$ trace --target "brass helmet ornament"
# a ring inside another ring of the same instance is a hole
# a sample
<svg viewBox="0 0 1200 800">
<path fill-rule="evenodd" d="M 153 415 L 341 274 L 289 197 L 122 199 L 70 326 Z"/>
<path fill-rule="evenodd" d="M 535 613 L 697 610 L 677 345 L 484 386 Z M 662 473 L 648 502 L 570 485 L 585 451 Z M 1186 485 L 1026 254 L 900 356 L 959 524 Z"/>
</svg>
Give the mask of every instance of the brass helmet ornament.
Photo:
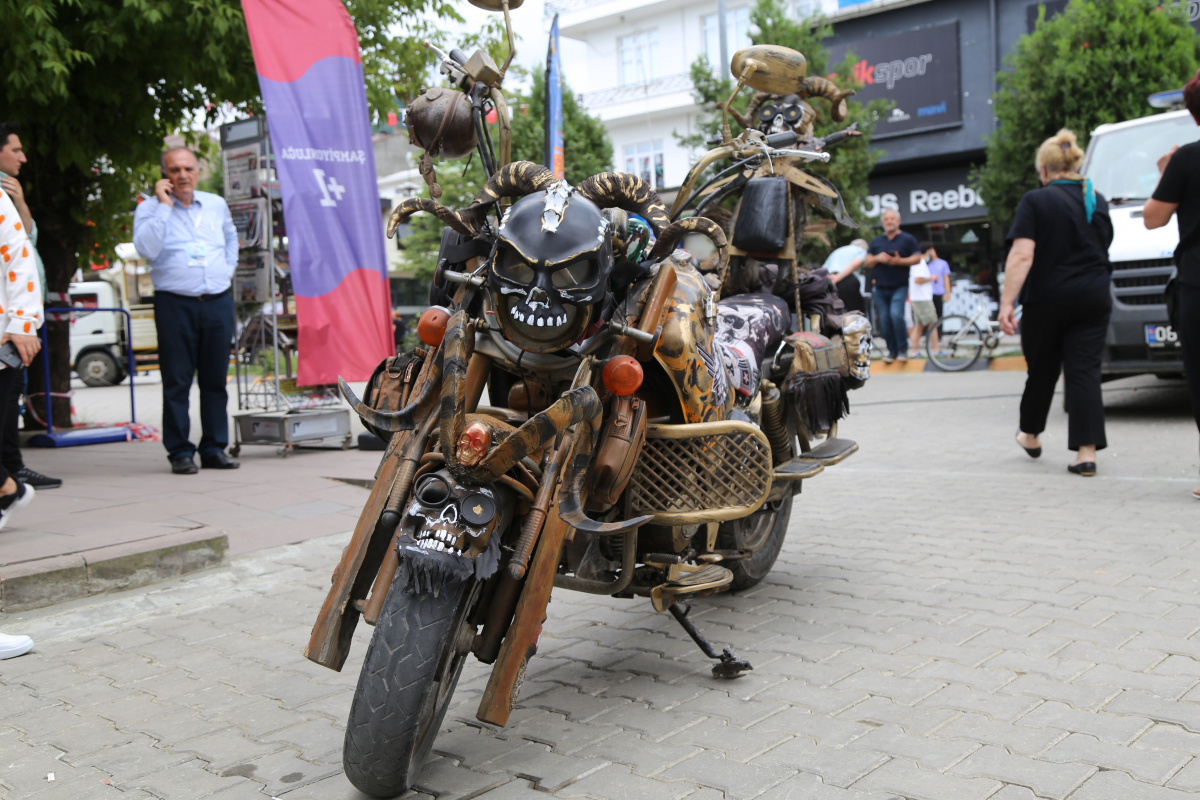
<svg viewBox="0 0 1200 800">
<path fill-rule="evenodd" d="M 441 87 L 434 87 L 425 90 L 405 111 L 405 124 L 409 132 L 410 143 L 424 150 L 419 160 L 418 169 L 429 187 L 431 197 L 439 198 L 443 192 L 437 183 L 432 158 L 461 158 L 475 151 L 478 139 L 472 118 L 470 101 L 462 92 Z"/>
<path fill-rule="evenodd" d="M 407 109 L 405 115 L 405 124 L 408 129 L 410 143 L 422 149 L 432 157 L 453 159 L 467 156 L 476 149 L 477 135 L 472 121 L 470 100 L 462 92 L 441 87 L 434 87 L 425 90 Z"/>
<path fill-rule="evenodd" d="M 594 318 L 594 313 L 604 298 L 614 262 L 610 218 L 596 203 L 582 196 L 561 179 L 544 189 L 520 199 L 504 213 L 498 231 L 498 240 L 486 278 L 497 320 L 506 337 L 526 351 L 543 354 L 563 349 L 580 338 Z"/>
</svg>

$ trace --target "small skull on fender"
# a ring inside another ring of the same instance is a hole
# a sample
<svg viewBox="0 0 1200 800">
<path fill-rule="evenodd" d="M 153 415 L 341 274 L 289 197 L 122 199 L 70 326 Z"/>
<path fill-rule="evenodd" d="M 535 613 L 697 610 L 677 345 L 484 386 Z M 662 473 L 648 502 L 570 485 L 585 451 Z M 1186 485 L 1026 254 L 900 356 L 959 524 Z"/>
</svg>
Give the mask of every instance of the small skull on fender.
<svg viewBox="0 0 1200 800">
<path fill-rule="evenodd" d="M 848 364 L 849 379 L 858 381 L 860 387 L 870 376 L 870 355 L 872 347 L 872 327 L 868 319 L 860 313 L 852 312 L 846 316 L 841 331 Z"/>
</svg>

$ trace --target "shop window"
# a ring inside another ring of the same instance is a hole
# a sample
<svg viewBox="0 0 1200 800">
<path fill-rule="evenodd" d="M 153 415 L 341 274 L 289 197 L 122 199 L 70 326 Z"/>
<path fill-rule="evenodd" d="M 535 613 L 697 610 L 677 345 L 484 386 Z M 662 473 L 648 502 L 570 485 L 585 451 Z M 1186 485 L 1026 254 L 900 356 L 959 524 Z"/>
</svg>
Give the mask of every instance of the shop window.
<svg viewBox="0 0 1200 800">
<path fill-rule="evenodd" d="M 751 45 L 750 32 L 750 10 L 747 6 L 726 11 L 726 30 L 728 54 L 730 59 L 736 51 Z M 729 66 L 720 64 L 720 34 L 717 14 L 704 16 L 702 21 L 705 46 L 705 54 L 709 63 L 718 74 L 725 74 Z"/>
<path fill-rule="evenodd" d="M 625 166 L 625 171 L 640 177 L 656 189 L 665 187 L 664 172 L 663 143 L 662 139 L 633 145 L 624 146 Z"/>
<path fill-rule="evenodd" d="M 619 38 L 620 68 L 621 86 L 628 86 L 642 84 L 661 77 L 659 62 L 659 41 L 657 29 L 623 37 Z"/>
</svg>

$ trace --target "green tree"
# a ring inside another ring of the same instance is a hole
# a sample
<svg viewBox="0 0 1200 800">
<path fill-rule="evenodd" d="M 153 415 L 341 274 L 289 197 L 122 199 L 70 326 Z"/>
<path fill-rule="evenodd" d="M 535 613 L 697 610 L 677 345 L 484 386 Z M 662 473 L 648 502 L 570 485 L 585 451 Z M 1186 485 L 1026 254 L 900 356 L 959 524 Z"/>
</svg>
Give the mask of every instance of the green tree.
<svg viewBox="0 0 1200 800">
<path fill-rule="evenodd" d="M 1098 125 L 1147 115 L 1146 96 L 1152 92 L 1178 88 L 1196 71 L 1196 36 L 1180 5 L 1171 7 L 1148 0 L 1104 0 L 1100 2 L 1071 1 L 1063 12 L 1047 21 L 1042 8 L 1035 32 L 1022 37 L 1005 61 L 1009 69 L 997 75 L 998 91 L 992 96 L 997 130 L 988 138 L 986 165 L 976 174 L 991 220 L 1006 229 L 1023 194 L 1039 185 L 1033 165 L 1037 146 L 1064 126 L 1076 132 L 1084 148 L 1091 131 Z"/>
<path fill-rule="evenodd" d="M 564 142 L 564 163 L 567 181 L 575 186 L 588 176 L 611 169 L 612 145 L 600 120 L 591 116 L 580 106 L 576 97 L 564 82 L 563 89 Z M 509 98 L 512 115 L 512 159 L 544 163 L 545 70 L 541 69 L 533 72 L 530 92 Z M 434 274 L 443 224 L 432 215 L 419 214 L 411 219 L 409 235 L 404 239 L 405 261 L 418 279 L 427 280 Z M 486 180 L 477 157 L 447 161 L 437 164 L 438 183 L 444 190 L 439 202 L 452 208 L 462 208 L 469 204 Z M 492 125 L 492 142 L 498 141 L 498 135 Z M 428 196 L 428 189 L 422 189 L 423 196 Z"/>
<path fill-rule="evenodd" d="M 876 123 L 890 108 L 889 102 L 876 100 L 866 105 L 850 100 L 848 117 L 842 122 L 835 122 L 829 113 L 828 103 L 818 98 L 809 102 L 821 115 L 813 127 L 817 136 L 825 136 L 857 122 L 862 135 L 843 142 L 831 151 L 833 157 L 829 163 L 811 162 L 807 168 L 831 181 L 839 189 L 849 213 L 862 227 L 856 229 L 838 225 L 830 234 L 830 241 L 836 246 L 865 235 L 869 226 L 861 211 L 868 193 L 868 176 L 884 151 L 868 147 Z M 859 87 L 853 77 L 853 66 L 858 58 L 848 52 L 842 64 L 830 67 L 828 51 L 822 42 L 832 34 L 832 27 L 819 15 L 799 21 L 790 18 L 785 0 L 758 0 L 751 12 L 751 21 L 758 32 L 751 35 L 754 44 L 775 44 L 796 50 L 806 56 L 809 75 L 828 76 L 842 87 Z M 728 98 L 735 85 L 727 66 L 716 72 L 706 58 L 702 55 L 690 68 L 694 96 L 698 104 L 710 110 L 697 123 L 700 132 L 687 136 L 675 135 L 684 146 L 707 148 L 708 138 L 720 132 L 722 115 L 717 106 Z M 817 242 L 802 244 L 802 252 L 807 258 L 820 259 L 830 249 Z M 752 92 L 748 89 L 740 93 L 734 104 L 740 111 L 747 108 Z M 738 123 L 730 121 L 736 134 Z"/>
<path fill-rule="evenodd" d="M 0 19 L 5 20 L 4 47 L 0 49 L 0 119 L 18 120 L 30 161 L 20 175 L 40 231 L 39 250 L 46 265 L 48 289 L 65 293 L 75 268 L 112 253 L 117 243 L 129 240 L 135 197 L 154 183 L 164 137 L 198 122 L 213 123 L 222 107 L 257 108 L 258 86 L 241 4 L 235 0 L 193 0 L 187 4 L 151 0 L 0 0 Z M 432 61 L 432 52 L 418 44 L 422 38 L 440 39 L 433 17 L 461 19 L 447 0 L 344 0 L 360 34 L 368 99 L 376 114 L 393 109 L 397 98 L 415 97 Z M 68 324 L 49 323 L 53 391 L 65 392 L 69 386 Z M 70 419 L 65 397 L 55 408 L 55 419 Z"/>
<path fill-rule="evenodd" d="M 612 145 L 602 122 L 589 114 L 580 106 L 577 97 L 563 81 L 563 119 L 564 161 L 566 180 L 573 185 L 592 175 L 609 170 L 612 166 Z M 545 68 L 533 72 L 531 90 L 516 99 L 512 124 L 513 134 L 513 159 L 545 163 Z"/>
</svg>

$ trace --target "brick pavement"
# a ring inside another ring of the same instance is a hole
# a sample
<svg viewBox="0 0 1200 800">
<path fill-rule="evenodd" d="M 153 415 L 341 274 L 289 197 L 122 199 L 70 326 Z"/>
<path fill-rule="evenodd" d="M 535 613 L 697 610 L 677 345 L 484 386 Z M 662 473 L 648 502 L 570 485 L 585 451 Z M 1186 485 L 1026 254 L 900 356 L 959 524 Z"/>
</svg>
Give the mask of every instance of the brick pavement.
<svg viewBox="0 0 1200 800">
<path fill-rule="evenodd" d="M 1055 410 L 1041 461 L 1031 461 L 1011 442 L 1021 375 L 983 372 L 963 375 L 897 375 L 859 392 L 843 433 L 861 441 L 861 453 L 807 483 L 776 570 L 751 592 L 698 601 L 693 618 L 717 644 L 733 644 L 757 669 L 739 681 L 719 682 L 670 616 L 655 614 L 647 602 L 556 592 L 542 644 L 508 729 L 495 729 L 472 718 L 487 672 L 470 662 L 416 798 L 514 800 L 537 797 L 810 800 L 1189 799 L 1200 785 L 1200 563 L 1195 436 L 1180 389 L 1153 382 L 1108 386 L 1110 448 L 1101 454 L 1099 479 L 1067 475 L 1064 418 Z M 339 770 L 342 729 L 369 628 L 361 630 L 345 672 L 333 674 L 299 655 L 345 534 L 235 557 L 228 566 L 158 586 L 10 616 L 3 629 L 29 631 L 39 642 L 33 654 L 0 663 L 0 795 L 15 798 L 285 798 L 289 800 L 361 800 Z"/>
</svg>

